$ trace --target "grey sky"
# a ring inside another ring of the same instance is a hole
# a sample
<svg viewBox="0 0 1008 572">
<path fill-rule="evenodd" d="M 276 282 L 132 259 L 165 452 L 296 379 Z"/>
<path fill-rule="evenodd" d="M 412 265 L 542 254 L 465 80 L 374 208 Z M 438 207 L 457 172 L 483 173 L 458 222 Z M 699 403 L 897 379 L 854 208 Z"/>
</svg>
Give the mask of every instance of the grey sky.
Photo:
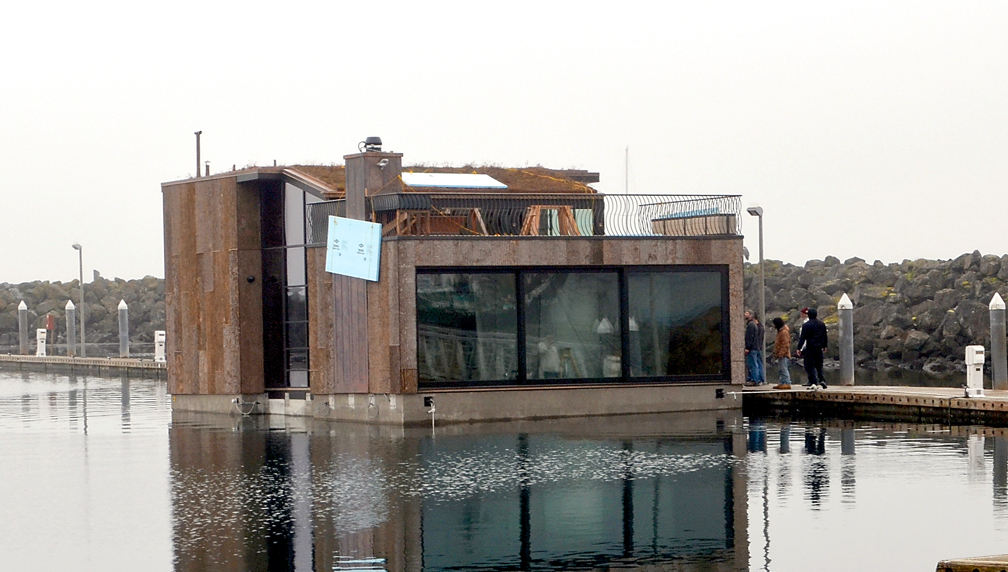
<svg viewBox="0 0 1008 572">
<path fill-rule="evenodd" d="M 1008 2 L 926 2 L 898 3 L 609 3 L 607 7 L 542 3 L 166 3 L 159 5 L 93 3 L 59 6 L 22 2 L 5 9 L 6 28 L 0 39 L 0 196 L 2 203 L 0 281 L 70 280 L 78 273 L 74 240 L 84 244 L 85 274 L 95 267 L 108 277 L 164 276 L 160 183 L 194 174 L 194 131 L 203 130 L 203 154 L 214 172 L 251 164 L 339 162 L 367 135 L 378 135 L 408 163 L 527 165 L 586 168 L 601 171 L 600 191 L 623 192 L 624 146 L 630 147 L 630 193 L 742 193 L 744 204 L 765 207 L 766 257 L 798 263 L 828 255 L 897 261 L 907 258 L 950 258 L 967 251 L 1008 253 L 1003 227 L 1008 191 Z M 756 254 L 756 224 L 745 214 L 746 245 Z"/>
</svg>

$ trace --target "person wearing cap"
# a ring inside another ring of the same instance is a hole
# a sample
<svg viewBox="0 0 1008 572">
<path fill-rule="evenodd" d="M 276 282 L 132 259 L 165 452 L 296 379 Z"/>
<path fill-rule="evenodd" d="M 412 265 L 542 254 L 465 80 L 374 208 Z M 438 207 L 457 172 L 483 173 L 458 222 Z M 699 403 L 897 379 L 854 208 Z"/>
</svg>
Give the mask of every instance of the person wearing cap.
<svg viewBox="0 0 1008 572">
<path fill-rule="evenodd" d="M 755 316 L 751 310 L 746 310 L 744 316 L 747 323 L 745 333 L 745 352 L 747 368 L 747 382 L 753 385 L 760 385 L 765 383 L 765 377 L 763 369 L 763 349 L 765 342 L 765 334 L 763 326 Z"/>
<path fill-rule="evenodd" d="M 804 358 L 804 368 L 808 376 L 810 388 L 820 387 L 825 389 L 827 385 L 823 376 L 823 353 L 828 345 L 827 329 L 824 323 L 817 319 L 817 310 L 809 307 L 808 312 L 809 319 L 802 327 L 798 343 L 797 355 Z"/>
<path fill-rule="evenodd" d="M 791 341 L 791 337 L 790 330 L 781 317 L 775 317 L 772 322 L 777 331 L 772 355 L 777 361 L 779 371 L 780 375 L 779 382 L 774 388 L 780 390 L 787 390 L 791 389 L 791 384 L 789 368 L 791 355 L 790 349 Z"/>
</svg>

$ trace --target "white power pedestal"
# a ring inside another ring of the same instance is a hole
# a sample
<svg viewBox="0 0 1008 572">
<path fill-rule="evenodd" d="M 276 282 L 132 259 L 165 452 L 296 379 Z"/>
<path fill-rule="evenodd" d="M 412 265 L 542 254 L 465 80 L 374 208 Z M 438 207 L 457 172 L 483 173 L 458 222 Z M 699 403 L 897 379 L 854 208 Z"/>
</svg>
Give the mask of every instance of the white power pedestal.
<svg viewBox="0 0 1008 572">
<path fill-rule="evenodd" d="M 979 345 L 966 346 L 965 353 L 966 370 L 967 381 L 965 391 L 965 397 L 980 397 L 984 396 L 983 381 L 983 366 L 985 362 L 985 354 L 984 347 Z"/>
<path fill-rule="evenodd" d="M 154 361 L 158 363 L 165 363 L 166 361 L 165 347 L 166 343 L 166 331 L 158 330 L 154 332 L 154 344 L 155 350 Z"/>
<path fill-rule="evenodd" d="M 43 357 L 47 356 L 46 351 L 47 329 L 37 329 L 36 335 L 37 343 L 36 353 L 36 357 Z"/>
</svg>

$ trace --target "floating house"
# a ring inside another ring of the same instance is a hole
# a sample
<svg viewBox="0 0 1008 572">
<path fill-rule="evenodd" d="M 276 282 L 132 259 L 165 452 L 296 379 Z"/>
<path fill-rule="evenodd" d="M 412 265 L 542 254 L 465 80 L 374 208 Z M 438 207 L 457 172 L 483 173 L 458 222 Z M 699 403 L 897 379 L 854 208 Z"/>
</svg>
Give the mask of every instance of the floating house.
<svg viewBox="0 0 1008 572">
<path fill-rule="evenodd" d="M 605 195 L 592 188 L 598 173 L 540 168 L 402 168 L 402 154 L 382 151 L 379 141 L 370 140 L 340 166 L 258 167 L 163 184 L 168 382 L 175 410 L 286 414 L 396 424 L 530 418 L 740 408 L 733 391 L 743 384 L 742 257 L 738 196 L 656 195 Z M 333 216 L 381 224 L 377 281 L 326 271 L 329 218 Z"/>
</svg>

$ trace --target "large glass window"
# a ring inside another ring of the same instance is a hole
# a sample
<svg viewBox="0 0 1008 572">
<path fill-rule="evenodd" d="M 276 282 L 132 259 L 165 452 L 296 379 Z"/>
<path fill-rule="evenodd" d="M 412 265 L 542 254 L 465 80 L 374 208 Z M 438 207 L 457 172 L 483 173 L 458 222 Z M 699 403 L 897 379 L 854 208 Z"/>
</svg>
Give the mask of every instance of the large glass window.
<svg viewBox="0 0 1008 572">
<path fill-rule="evenodd" d="M 644 272 L 630 272 L 628 276 L 629 326 L 629 352 L 630 376 L 635 377 L 716 374 L 722 373 L 723 358 L 722 311 L 722 273 L 714 271 L 648 271 Z"/>
<path fill-rule="evenodd" d="M 418 377 L 420 382 L 449 382 L 512 381 L 517 378 L 517 316 L 514 272 L 498 273 L 453 273 L 417 274 Z"/>
<path fill-rule="evenodd" d="M 730 378 L 725 313 L 727 309 L 726 271 L 725 267 L 685 267 L 577 269 L 499 269 L 481 272 L 425 269 L 417 273 L 417 330 L 418 372 L 420 387 L 461 387 L 478 385 L 551 384 L 573 379 L 576 383 L 596 381 L 723 381 Z"/>
<path fill-rule="evenodd" d="M 621 377 L 621 347 L 619 297 L 619 275 L 615 272 L 530 272 L 524 273 L 526 371 L 527 379 L 532 380 Z"/>
</svg>

